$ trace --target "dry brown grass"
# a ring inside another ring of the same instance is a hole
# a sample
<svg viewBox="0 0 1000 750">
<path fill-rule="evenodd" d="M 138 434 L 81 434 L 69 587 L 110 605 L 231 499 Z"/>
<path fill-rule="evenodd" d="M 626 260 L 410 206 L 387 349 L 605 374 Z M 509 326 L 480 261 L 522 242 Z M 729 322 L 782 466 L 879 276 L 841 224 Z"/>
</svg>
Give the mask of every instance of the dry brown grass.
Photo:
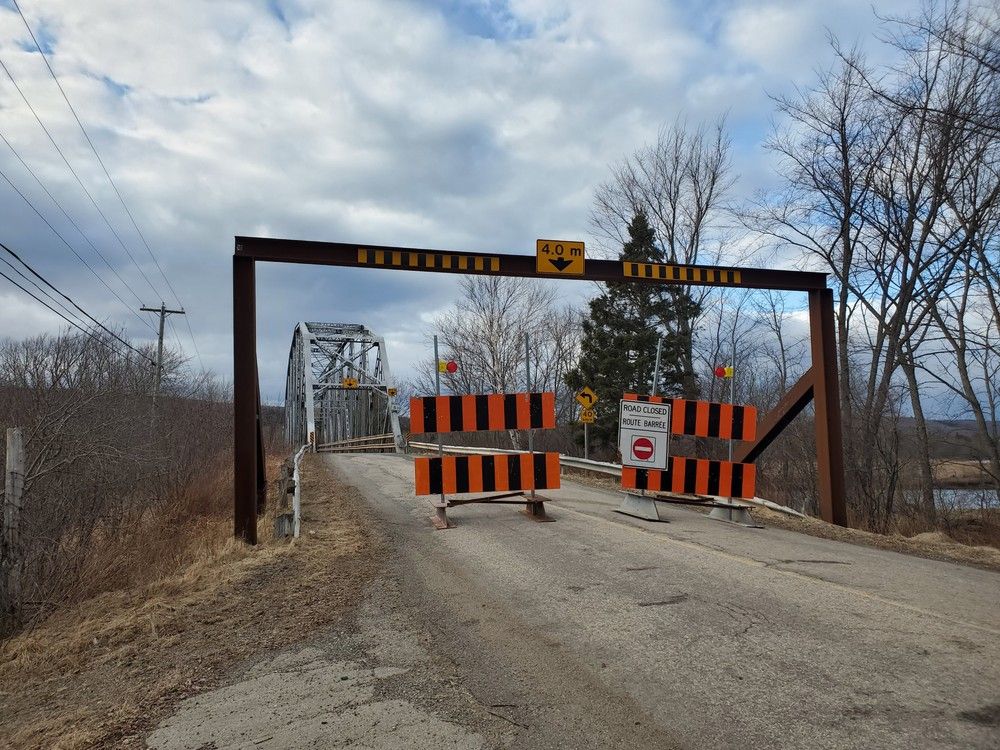
<svg viewBox="0 0 1000 750">
<path fill-rule="evenodd" d="M 172 545 L 152 544 L 126 565 L 118 564 L 126 580 L 148 579 L 143 585 L 101 593 L 60 611 L 33 630 L 11 639 L 0 653 L 0 746 L 19 748 L 140 747 L 144 733 L 173 702 L 214 684 L 231 666 L 264 651 L 281 647 L 342 616 L 359 597 L 361 587 L 378 566 L 377 541 L 364 515 L 358 511 L 354 489 L 337 484 L 321 462 L 306 458 L 303 482 L 306 522 L 303 537 L 293 542 L 272 539 L 273 511 L 261 520 L 261 544 L 252 549 L 231 539 L 230 517 L 209 516 L 173 528 Z M 183 568 L 163 577 L 156 572 L 183 563 Z M 109 550 L 107 559 L 115 565 L 123 553 Z M 133 569 L 145 561 L 153 563 L 148 573 Z M 217 502 L 228 506 L 228 493 Z M 216 489 L 229 485 L 221 479 Z"/>
<path fill-rule="evenodd" d="M 107 591 L 138 587 L 163 578 L 189 567 L 210 563 L 232 550 L 231 498 L 232 494 L 231 459 L 224 454 L 209 470 L 206 475 L 193 484 L 167 508 L 152 508 L 142 516 L 135 528 L 116 538 L 101 538 L 100 532 L 84 562 L 79 581 L 74 589 L 74 601 L 81 601 Z M 268 476 L 275 476 L 281 459 L 269 456 L 267 463 Z"/>
<path fill-rule="evenodd" d="M 934 462 L 932 470 L 936 486 L 951 488 L 977 488 L 993 486 L 993 480 L 978 461 L 953 459 L 947 459 Z"/>
</svg>

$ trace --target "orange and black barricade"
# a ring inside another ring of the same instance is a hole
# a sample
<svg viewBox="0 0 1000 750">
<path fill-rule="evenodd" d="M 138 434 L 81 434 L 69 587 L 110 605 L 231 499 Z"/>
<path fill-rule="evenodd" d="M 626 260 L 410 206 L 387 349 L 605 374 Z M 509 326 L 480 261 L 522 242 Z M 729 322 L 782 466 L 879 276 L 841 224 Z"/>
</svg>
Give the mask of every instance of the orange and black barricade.
<svg viewBox="0 0 1000 750">
<path fill-rule="evenodd" d="M 412 433 L 458 432 L 545 429 L 555 428 L 555 394 L 551 392 L 534 393 L 494 394 L 412 397 L 410 403 L 410 428 Z"/>
<path fill-rule="evenodd" d="M 755 484 L 756 468 L 754 464 L 705 459 L 698 459 L 675 456 L 669 459 L 667 470 L 643 469 L 624 466 L 622 470 L 622 488 L 681 494 L 691 494 L 745 498 L 755 498 Z"/>
<path fill-rule="evenodd" d="M 671 404 L 671 434 L 681 435 L 750 441 L 756 439 L 757 409 L 753 406 L 633 394 L 624 394 L 624 400 Z"/>
<path fill-rule="evenodd" d="M 559 456 L 557 452 L 485 455 L 475 455 L 420 457 L 415 458 L 415 495 L 456 494 L 482 492 L 512 492 L 545 489 L 558 489 L 560 485 L 560 473 Z"/>
</svg>

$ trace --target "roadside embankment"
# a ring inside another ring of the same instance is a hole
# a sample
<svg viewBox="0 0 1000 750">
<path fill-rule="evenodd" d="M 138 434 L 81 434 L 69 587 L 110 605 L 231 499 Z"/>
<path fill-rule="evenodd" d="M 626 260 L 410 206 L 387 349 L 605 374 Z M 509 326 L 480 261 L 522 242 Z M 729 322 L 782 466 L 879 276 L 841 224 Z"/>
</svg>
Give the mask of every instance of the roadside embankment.
<svg viewBox="0 0 1000 750">
<path fill-rule="evenodd" d="M 337 485 L 322 462 L 306 457 L 302 485 L 311 500 L 306 511 L 309 532 L 294 542 L 272 539 L 271 527 L 276 498 L 272 495 L 269 513 L 261 519 L 261 544 L 253 549 L 228 538 L 230 521 L 205 527 L 202 554 L 180 571 L 136 588 L 107 592 L 61 610 L 31 630 L 9 640 L 0 651 L 0 747 L 29 748 L 143 747 L 145 733 L 179 700 L 212 687 L 233 666 L 294 641 L 343 617 L 359 601 L 361 589 L 380 566 L 380 546 L 369 522 L 352 501 L 352 489 Z"/>
</svg>

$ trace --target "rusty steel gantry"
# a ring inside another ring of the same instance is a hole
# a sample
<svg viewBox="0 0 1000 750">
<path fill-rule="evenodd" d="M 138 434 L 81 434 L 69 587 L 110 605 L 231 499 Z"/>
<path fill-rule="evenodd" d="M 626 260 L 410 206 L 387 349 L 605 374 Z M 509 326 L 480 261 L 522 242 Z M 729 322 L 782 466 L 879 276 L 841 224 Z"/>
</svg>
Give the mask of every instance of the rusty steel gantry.
<svg viewBox="0 0 1000 750">
<path fill-rule="evenodd" d="M 502 254 L 237 236 L 233 261 L 234 347 L 234 534 L 252 544 L 257 542 L 257 514 L 264 505 L 267 487 L 260 424 L 260 401 L 256 349 L 256 262 L 278 262 L 418 272 L 552 278 L 538 272 L 535 255 Z M 811 366 L 772 411 L 763 416 L 756 441 L 746 443 L 733 455 L 737 462 L 753 462 L 810 402 L 814 403 L 817 482 L 820 515 L 826 521 L 846 527 L 847 521 L 833 295 L 824 273 L 771 269 L 693 265 L 638 264 L 619 260 L 586 259 L 585 270 L 575 275 L 559 277 L 566 280 L 740 287 L 805 292 L 808 296 Z"/>
<path fill-rule="evenodd" d="M 289 355 L 285 394 L 286 438 L 291 445 L 309 444 L 314 451 L 326 444 L 392 433 L 395 450 L 402 453 L 404 446 L 384 339 L 360 324 L 300 322 L 294 329 Z"/>
</svg>

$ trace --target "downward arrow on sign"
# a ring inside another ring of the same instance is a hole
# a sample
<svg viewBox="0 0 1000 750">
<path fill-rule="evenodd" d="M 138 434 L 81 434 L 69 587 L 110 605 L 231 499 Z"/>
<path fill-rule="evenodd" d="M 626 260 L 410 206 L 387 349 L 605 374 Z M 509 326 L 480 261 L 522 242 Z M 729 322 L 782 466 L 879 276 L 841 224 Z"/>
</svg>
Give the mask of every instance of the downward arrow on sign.
<svg viewBox="0 0 1000 750">
<path fill-rule="evenodd" d="M 549 260 L 556 269 L 560 272 L 564 271 L 566 268 L 572 264 L 572 261 L 567 259 L 559 258 L 554 259 L 550 258 Z"/>
</svg>

